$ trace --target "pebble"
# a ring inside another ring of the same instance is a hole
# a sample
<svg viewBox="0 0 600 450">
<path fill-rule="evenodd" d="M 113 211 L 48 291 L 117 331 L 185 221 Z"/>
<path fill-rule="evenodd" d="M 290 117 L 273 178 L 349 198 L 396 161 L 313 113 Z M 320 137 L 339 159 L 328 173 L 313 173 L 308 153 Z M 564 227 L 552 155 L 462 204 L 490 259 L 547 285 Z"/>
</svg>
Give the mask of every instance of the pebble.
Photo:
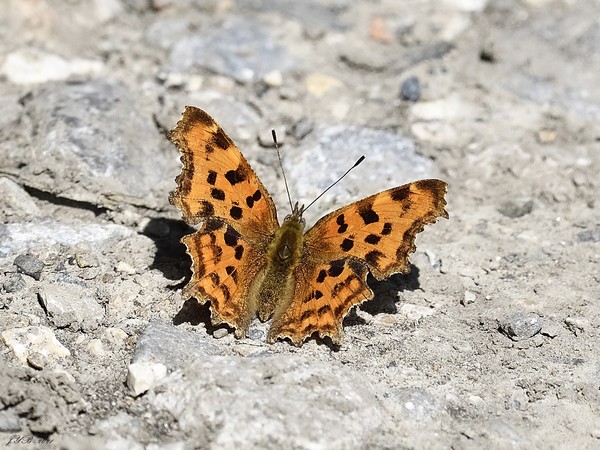
<svg viewBox="0 0 600 450">
<path fill-rule="evenodd" d="M 318 98 L 323 97 L 327 93 L 335 89 L 343 87 L 343 83 L 338 79 L 332 76 L 320 73 L 313 73 L 306 76 L 304 81 L 307 91 L 313 95 Z"/>
<path fill-rule="evenodd" d="M 503 215 L 510 218 L 518 218 L 526 215 L 530 213 L 533 209 L 533 201 L 530 199 L 516 199 L 506 201 L 500 204 L 498 211 Z"/>
<path fill-rule="evenodd" d="M 119 261 L 115 266 L 115 270 L 118 272 L 124 273 L 130 275 L 132 275 L 136 273 L 136 269 L 128 263 L 124 261 Z"/>
<path fill-rule="evenodd" d="M 70 351 L 59 342 L 50 328 L 43 326 L 31 326 L 33 327 L 14 328 L 6 330 L 1 335 L 4 341 L 7 346 L 23 364 L 28 364 L 28 358 L 30 354 L 38 353 L 47 358 L 49 362 L 54 362 L 62 358 L 70 356 Z"/>
<path fill-rule="evenodd" d="M 476 294 L 470 291 L 466 290 L 464 293 L 463 300 L 462 298 L 461 304 L 465 305 L 472 304 L 476 301 Z"/>
<path fill-rule="evenodd" d="M 35 256 L 28 254 L 24 254 L 16 257 L 14 263 L 17 267 L 20 272 L 30 276 L 36 280 L 39 280 L 42 271 L 44 267 L 43 262 Z"/>
<path fill-rule="evenodd" d="M 263 80 L 268 86 L 273 87 L 280 87 L 283 83 L 283 75 L 281 71 L 279 70 L 274 70 L 264 75 Z"/>
<path fill-rule="evenodd" d="M 27 362 L 29 366 L 33 368 L 38 370 L 42 370 L 44 368 L 48 365 L 48 359 L 42 354 L 38 352 L 31 352 L 27 357 Z"/>
<path fill-rule="evenodd" d="M 421 92 L 420 83 L 418 78 L 414 76 L 408 78 L 402 83 L 400 91 L 400 99 L 407 101 L 416 102 L 420 100 Z"/>
<path fill-rule="evenodd" d="M 10 217 L 14 216 L 23 219 L 29 219 L 41 216 L 41 211 L 33 199 L 25 189 L 8 177 L 0 177 L 0 198 L 2 198 L 2 215 Z"/>
<path fill-rule="evenodd" d="M 91 339 L 87 345 L 86 348 L 90 353 L 96 356 L 102 356 L 105 352 L 103 345 L 100 339 Z"/>
<path fill-rule="evenodd" d="M 528 339 L 539 333 L 542 328 L 542 321 L 541 317 L 534 313 L 526 312 L 516 312 L 502 321 L 500 324 L 502 331 L 510 338 L 515 341 Z"/>
<path fill-rule="evenodd" d="M 586 331 L 589 326 L 589 320 L 584 318 L 576 317 L 568 317 L 563 321 L 568 329 L 577 336 L 578 335 Z"/>
<path fill-rule="evenodd" d="M 140 363 L 133 363 L 128 366 L 127 384 L 132 394 L 137 397 L 152 388 L 156 383 L 164 378 L 167 374 L 167 367 L 160 363 L 144 362 Z"/>
<path fill-rule="evenodd" d="M 6 293 L 12 293 L 17 292 L 23 289 L 26 285 L 25 281 L 20 273 L 8 273 L 4 275 L 4 280 L 2 286 Z"/>
<path fill-rule="evenodd" d="M 229 333 L 228 329 L 224 328 L 217 328 L 212 334 L 214 338 L 219 339 L 220 339 L 228 335 Z"/>
<path fill-rule="evenodd" d="M 42 304 L 48 315 L 51 322 L 58 327 L 63 327 L 70 326 L 73 328 L 88 331 L 97 328 L 104 315 L 104 309 L 96 300 L 92 291 L 84 287 L 72 284 L 54 283 L 46 283 L 40 286 L 38 295 Z"/>
<path fill-rule="evenodd" d="M 22 430 L 19 417 L 15 410 L 10 408 L 0 410 L 0 432 L 8 433 L 9 432 L 18 432 Z"/>
<path fill-rule="evenodd" d="M 5 58 L 4 63 L 0 69 L 0 73 L 6 76 L 9 81 L 15 84 L 22 85 L 27 85 L 45 83 L 51 81 L 66 80 L 74 76 L 88 76 L 100 73 L 104 67 L 103 62 L 76 58 L 68 60 L 57 55 L 34 48 L 22 48 L 9 53 Z"/>
<path fill-rule="evenodd" d="M 194 34 L 187 33 L 172 46 L 169 56 L 169 61 L 165 66 L 163 70 L 167 72 L 172 71 L 192 73 L 202 69 L 231 78 L 241 83 L 248 83 L 262 79 L 275 70 L 284 71 L 292 67 L 294 63 L 289 53 L 272 40 L 262 24 L 238 17 L 229 17 L 212 28 L 202 28 L 201 32 Z"/>
<path fill-rule="evenodd" d="M 578 240 L 581 242 L 600 242 L 600 226 L 594 228 L 588 229 L 582 231 L 577 234 Z"/>
</svg>

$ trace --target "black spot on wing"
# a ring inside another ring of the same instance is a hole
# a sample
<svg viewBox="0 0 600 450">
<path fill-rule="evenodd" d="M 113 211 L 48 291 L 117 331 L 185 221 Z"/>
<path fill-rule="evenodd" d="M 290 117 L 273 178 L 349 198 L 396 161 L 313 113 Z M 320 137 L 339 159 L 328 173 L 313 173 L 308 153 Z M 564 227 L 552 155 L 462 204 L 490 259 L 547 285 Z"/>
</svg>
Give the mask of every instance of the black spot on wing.
<svg viewBox="0 0 600 450">
<path fill-rule="evenodd" d="M 328 275 L 332 277 L 337 277 L 343 272 L 344 268 L 344 262 L 342 261 L 335 261 L 330 264 L 330 268 L 328 270 Z"/>
<path fill-rule="evenodd" d="M 235 257 L 237 260 L 241 260 L 243 256 L 244 251 L 244 247 L 242 245 L 238 245 L 235 249 Z"/>
<path fill-rule="evenodd" d="M 238 220 L 242 218 L 242 209 L 237 206 L 233 206 L 230 210 L 230 215 L 233 219 Z"/>
<path fill-rule="evenodd" d="M 344 214 L 341 214 L 341 215 L 337 217 L 336 222 L 339 226 L 338 231 L 339 234 L 343 233 L 347 230 L 348 226 L 345 222 L 345 219 Z"/>
<path fill-rule="evenodd" d="M 346 238 L 342 243 L 340 246 L 342 250 L 346 252 L 350 251 L 353 247 L 354 245 L 354 241 L 351 239 Z"/>
<path fill-rule="evenodd" d="M 319 273 L 316 279 L 316 280 L 318 283 L 322 283 L 326 277 L 327 275 L 327 273 L 323 268 Z"/>
<path fill-rule="evenodd" d="M 391 233 L 392 229 L 392 224 L 387 222 L 386 222 L 383 227 L 381 233 L 383 235 L 388 235 Z"/>
<path fill-rule="evenodd" d="M 371 223 L 374 223 L 379 221 L 379 217 L 377 213 L 372 209 L 372 204 L 368 204 L 364 206 L 363 206 L 358 210 L 359 214 L 363 220 L 365 225 L 367 225 Z"/>
<path fill-rule="evenodd" d="M 230 144 L 228 139 L 222 129 L 219 127 L 215 133 L 214 133 L 212 141 L 219 147 L 224 150 L 228 148 Z"/>
<path fill-rule="evenodd" d="M 378 244 L 381 239 L 381 237 L 377 235 L 373 234 L 369 234 L 369 235 L 365 237 L 364 241 L 367 243 L 374 245 Z"/>
<path fill-rule="evenodd" d="M 247 173 L 245 169 L 240 165 L 234 170 L 230 170 L 226 172 L 225 177 L 229 182 L 232 186 L 244 181 L 247 179 Z"/>
<path fill-rule="evenodd" d="M 231 231 L 231 229 L 228 229 L 224 236 L 225 243 L 230 247 L 234 247 L 237 246 L 239 237 L 238 235 Z"/>
<path fill-rule="evenodd" d="M 392 190 L 391 195 L 392 200 L 394 201 L 401 202 L 409 198 L 410 192 L 410 188 L 407 186 L 402 186 L 404 187 L 399 187 Z"/>
<path fill-rule="evenodd" d="M 214 187 L 211 191 L 211 197 L 217 200 L 221 200 L 221 201 L 225 199 L 225 194 L 223 190 L 215 188 Z"/>
<path fill-rule="evenodd" d="M 216 182 L 217 174 L 215 171 L 210 170 L 207 177 L 206 182 L 211 185 L 214 186 Z"/>
</svg>

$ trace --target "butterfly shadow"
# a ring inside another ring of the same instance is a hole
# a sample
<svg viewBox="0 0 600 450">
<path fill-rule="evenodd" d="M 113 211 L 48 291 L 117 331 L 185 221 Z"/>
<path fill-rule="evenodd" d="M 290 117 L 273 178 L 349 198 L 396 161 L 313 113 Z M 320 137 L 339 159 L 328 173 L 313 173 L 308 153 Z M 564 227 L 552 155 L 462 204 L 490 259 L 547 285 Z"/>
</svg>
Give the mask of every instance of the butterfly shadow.
<svg viewBox="0 0 600 450">
<path fill-rule="evenodd" d="M 178 290 L 185 286 L 191 277 L 191 261 L 186 252 L 186 248 L 180 241 L 181 237 L 196 230 L 179 220 L 163 219 L 151 219 L 141 232 L 143 234 L 153 240 L 156 246 L 156 250 L 153 263 L 151 264 L 150 269 L 156 269 L 163 273 L 166 278 L 170 280 L 179 281 L 175 284 L 168 286 L 170 290 Z"/>
<path fill-rule="evenodd" d="M 398 294 L 405 291 L 415 291 L 421 289 L 419 279 L 419 268 L 410 263 L 410 272 L 406 274 L 396 274 L 385 280 L 381 281 L 376 280 L 372 275 L 368 275 L 367 282 L 375 294 L 373 299 L 364 303 L 359 306 L 360 310 L 374 316 L 380 314 L 392 314 L 397 313 Z M 344 326 L 350 326 L 358 324 L 363 324 L 366 322 L 353 309 L 344 320 Z"/>
</svg>

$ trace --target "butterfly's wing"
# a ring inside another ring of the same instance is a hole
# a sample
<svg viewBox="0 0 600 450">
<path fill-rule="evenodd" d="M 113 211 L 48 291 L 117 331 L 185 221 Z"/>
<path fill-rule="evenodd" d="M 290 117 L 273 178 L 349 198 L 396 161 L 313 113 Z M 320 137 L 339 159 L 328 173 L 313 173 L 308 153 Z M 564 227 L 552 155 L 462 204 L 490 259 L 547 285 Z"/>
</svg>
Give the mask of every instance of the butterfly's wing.
<svg viewBox="0 0 600 450">
<path fill-rule="evenodd" d="M 268 341 L 273 342 L 278 338 L 288 337 L 296 345 L 301 345 L 305 339 L 315 332 L 319 333 L 321 337 L 329 336 L 334 343 L 339 343 L 341 336 L 341 323 L 343 318 L 354 305 L 373 298 L 373 293 L 366 283 L 368 269 L 364 264 L 352 259 L 337 260 L 325 263 L 308 258 L 294 269 L 295 285 L 293 299 L 290 305 L 283 311 L 275 316 L 268 335 Z"/>
<path fill-rule="evenodd" d="M 194 224 L 204 221 L 200 230 L 182 239 L 193 262 L 193 275 L 183 295 L 196 297 L 202 304 L 210 299 L 214 322 L 219 323 L 225 322 L 235 327 L 237 336 L 243 336 L 256 312 L 256 305 L 250 304 L 249 290 L 253 280 L 266 264 L 266 250 L 278 226 L 276 210 L 272 199 L 246 160 L 232 141 L 209 115 L 200 109 L 188 106 L 174 129 L 170 132 L 169 137 L 180 149 L 183 166 L 181 174 L 176 178 L 177 188 L 170 194 L 170 201 L 181 210 L 185 221 Z"/>
<path fill-rule="evenodd" d="M 275 318 L 270 333 L 270 340 L 280 337 L 289 337 L 296 345 L 317 330 L 322 336 L 327 335 L 335 341 L 339 340 L 342 320 L 352 306 L 372 298 L 373 294 L 365 281 L 369 270 L 379 281 L 395 273 L 409 271 L 408 257 L 415 249 L 415 238 L 425 225 L 436 221 L 438 217 L 448 217 L 445 208 L 446 182 L 432 179 L 417 181 L 379 193 L 343 207 L 323 217 L 305 234 L 303 258 L 295 273 L 296 287 L 292 301 L 286 312 Z"/>
<path fill-rule="evenodd" d="M 210 299 L 212 320 L 214 324 L 226 323 L 236 328 L 236 337 L 244 337 L 249 325 L 256 312 L 256 305 L 251 304 L 251 298 L 248 294 L 251 283 L 261 269 L 261 264 L 256 262 L 264 259 L 264 254 L 246 241 L 234 229 L 223 222 L 213 219 L 207 219 L 198 232 L 186 236 L 181 240 L 186 246 L 192 259 L 193 275 L 184 292 L 185 297 L 195 297 L 202 304 Z"/>
<path fill-rule="evenodd" d="M 379 193 L 343 207 L 323 217 L 305 234 L 305 256 L 312 257 L 316 255 L 329 261 L 351 257 L 364 261 L 373 275 L 380 281 L 395 273 L 405 273 L 409 271 L 409 255 L 414 252 L 416 235 L 424 229 L 425 225 L 436 221 L 438 217 L 447 217 L 445 196 L 447 184 L 440 180 L 429 179 L 417 181 Z"/>
<path fill-rule="evenodd" d="M 169 139 L 179 147 L 183 164 L 182 173 L 176 178 L 177 188 L 170 194 L 170 202 L 181 210 L 184 219 L 187 223 L 196 224 L 208 218 L 217 218 L 229 224 L 250 242 L 267 245 L 278 225 L 276 210 L 272 199 L 242 154 L 213 118 L 199 108 L 187 106 L 181 118 L 174 129 L 169 134 Z"/>
</svg>

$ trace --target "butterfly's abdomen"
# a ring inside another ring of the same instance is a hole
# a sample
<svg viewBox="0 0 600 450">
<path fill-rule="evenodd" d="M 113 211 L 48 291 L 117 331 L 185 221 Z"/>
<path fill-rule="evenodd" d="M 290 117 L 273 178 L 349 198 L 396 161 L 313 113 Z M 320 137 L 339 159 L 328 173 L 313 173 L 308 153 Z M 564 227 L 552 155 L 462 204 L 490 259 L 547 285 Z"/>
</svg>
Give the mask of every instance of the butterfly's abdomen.
<svg viewBox="0 0 600 450">
<path fill-rule="evenodd" d="M 257 296 L 258 312 L 259 318 L 263 321 L 268 319 L 277 311 L 285 309 L 292 299 L 294 286 L 293 269 L 300 263 L 303 239 L 303 225 L 300 221 L 292 220 L 286 220 L 276 233 L 267 251 L 267 264 L 261 276 L 257 277 L 253 292 Z"/>
</svg>

